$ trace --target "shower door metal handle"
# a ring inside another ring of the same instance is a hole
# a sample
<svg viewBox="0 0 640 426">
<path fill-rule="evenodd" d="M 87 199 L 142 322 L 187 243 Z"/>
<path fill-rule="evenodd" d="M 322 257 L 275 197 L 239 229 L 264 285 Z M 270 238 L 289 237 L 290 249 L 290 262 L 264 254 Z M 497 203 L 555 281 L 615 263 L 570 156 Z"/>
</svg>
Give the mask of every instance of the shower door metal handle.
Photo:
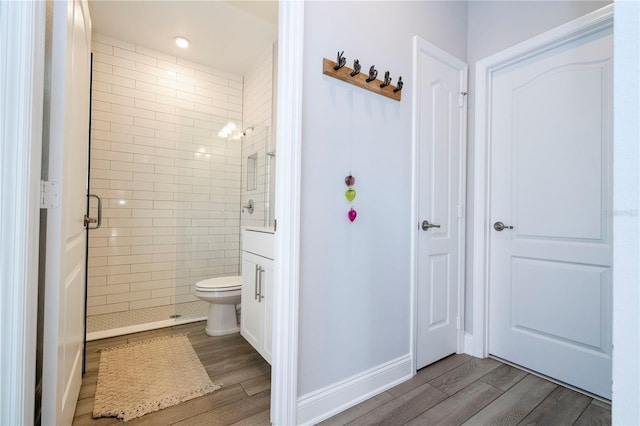
<svg viewBox="0 0 640 426">
<path fill-rule="evenodd" d="M 84 217 L 84 225 L 87 229 L 92 230 L 101 228 L 102 216 L 102 200 L 98 195 L 94 194 L 88 194 L 88 197 L 92 197 L 97 199 L 98 203 L 98 210 L 97 214 L 98 214 L 97 218 L 92 218 L 85 214 Z M 88 226 L 91 224 L 96 224 L 95 227 Z"/>
</svg>

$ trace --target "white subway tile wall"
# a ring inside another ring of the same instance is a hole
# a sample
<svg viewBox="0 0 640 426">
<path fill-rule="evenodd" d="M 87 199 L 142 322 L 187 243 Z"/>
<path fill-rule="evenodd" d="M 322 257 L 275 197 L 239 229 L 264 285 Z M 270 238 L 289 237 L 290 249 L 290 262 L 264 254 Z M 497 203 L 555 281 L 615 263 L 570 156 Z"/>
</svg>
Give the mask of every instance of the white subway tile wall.
<svg viewBox="0 0 640 426">
<path fill-rule="evenodd" d="M 242 129 L 243 97 L 243 78 L 98 34 L 93 34 L 93 64 L 90 191 L 103 199 L 103 223 L 101 229 L 89 232 L 89 260 L 88 317 L 197 301 L 193 294 L 193 285 L 200 279 L 239 273 L 239 239 L 242 163 L 241 142 L 218 137 L 218 131 L 231 119 Z"/>
<path fill-rule="evenodd" d="M 243 121 L 245 128 L 251 128 L 243 139 L 243 147 L 242 170 L 246 172 L 242 176 L 242 203 L 246 204 L 250 198 L 254 201 L 254 212 L 250 215 L 246 210 L 242 214 L 242 226 L 263 226 L 268 225 L 269 199 L 269 189 L 268 180 L 271 173 L 271 179 L 275 178 L 275 169 L 270 170 L 269 165 L 273 167 L 275 158 L 266 154 L 275 150 L 275 142 L 272 137 L 272 117 L 273 49 L 267 49 L 260 58 L 253 69 L 245 76 L 244 85 Z M 247 190 L 247 157 L 256 154 L 256 188 L 252 190 Z"/>
</svg>

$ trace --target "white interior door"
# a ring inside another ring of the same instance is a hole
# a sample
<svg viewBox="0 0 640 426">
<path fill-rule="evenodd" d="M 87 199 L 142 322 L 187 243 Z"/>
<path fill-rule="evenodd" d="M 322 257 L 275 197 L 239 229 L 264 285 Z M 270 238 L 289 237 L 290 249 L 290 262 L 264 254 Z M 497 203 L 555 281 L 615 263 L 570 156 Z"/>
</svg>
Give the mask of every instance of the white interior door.
<svg viewBox="0 0 640 426">
<path fill-rule="evenodd" d="M 606 398 L 611 398 L 612 290 L 611 282 L 612 248 L 612 153 L 612 31 L 610 27 L 526 58 L 495 72 L 492 79 L 490 129 L 491 152 L 490 161 L 490 224 L 489 350 L 492 354 Z M 508 227 L 501 231 L 497 222 Z"/>
<path fill-rule="evenodd" d="M 83 222 L 87 204 L 87 177 L 89 118 L 90 54 L 91 27 L 88 5 L 86 1 L 53 1 L 53 24 L 52 33 L 50 143 L 49 147 L 48 180 L 57 184 L 60 196 L 60 206 L 48 209 L 47 216 L 45 290 L 45 319 L 43 365 L 43 394 L 42 423 L 48 425 L 70 425 L 73 417 L 81 382 L 84 328 L 85 268 L 85 245 L 86 234 Z"/>
<path fill-rule="evenodd" d="M 417 319 L 416 354 L 417 368 L 421 368 L 457 351 L 459 347 L 460 313 L 460 298 L 462 281 L 463 241 L 464 162 L 466 149 L 466 101 L 467 67 L 465 63 L 423 40 L 416 38 L 415 47 L 416 83 L 415 136 L 416 174 L 417 224 L 417 253 L 416 268 L 417 278 L 416 301 Z"/>
</svg>

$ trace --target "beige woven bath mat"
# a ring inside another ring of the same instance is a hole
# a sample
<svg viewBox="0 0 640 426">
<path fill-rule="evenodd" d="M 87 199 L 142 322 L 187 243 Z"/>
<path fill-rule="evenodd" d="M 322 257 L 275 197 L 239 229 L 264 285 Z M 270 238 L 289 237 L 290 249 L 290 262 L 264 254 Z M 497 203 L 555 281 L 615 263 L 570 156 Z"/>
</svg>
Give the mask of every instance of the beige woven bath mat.
<svg viewBox="0 0 640 426">
<path fill-rule="evenodd" d="M 101 351 L 93 414 L 93 417 L 117 417 L 121 420 L 126 421 L 213 392 L 221 387 L 212 383 L 186 335 L 162 336 L 161 337 L 105 349 Z"/>
</svg>

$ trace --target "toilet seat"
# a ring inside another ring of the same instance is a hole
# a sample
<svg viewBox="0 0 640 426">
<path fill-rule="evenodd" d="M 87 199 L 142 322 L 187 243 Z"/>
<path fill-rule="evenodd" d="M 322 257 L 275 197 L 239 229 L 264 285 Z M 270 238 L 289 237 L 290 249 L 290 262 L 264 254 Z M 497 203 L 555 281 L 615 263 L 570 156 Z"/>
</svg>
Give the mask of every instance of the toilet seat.
<svg viewBox="0 0 640 426">
<path fill-rule="evenodd" d="M 228 276 L 224 277 L 220 277 L 212 278 L 200 281 L 195 284 L 195 289 L 202 292 L 223 292 L 240 290 L 242 282 L 241 280 L 241 276 Z"/>
</svg>

